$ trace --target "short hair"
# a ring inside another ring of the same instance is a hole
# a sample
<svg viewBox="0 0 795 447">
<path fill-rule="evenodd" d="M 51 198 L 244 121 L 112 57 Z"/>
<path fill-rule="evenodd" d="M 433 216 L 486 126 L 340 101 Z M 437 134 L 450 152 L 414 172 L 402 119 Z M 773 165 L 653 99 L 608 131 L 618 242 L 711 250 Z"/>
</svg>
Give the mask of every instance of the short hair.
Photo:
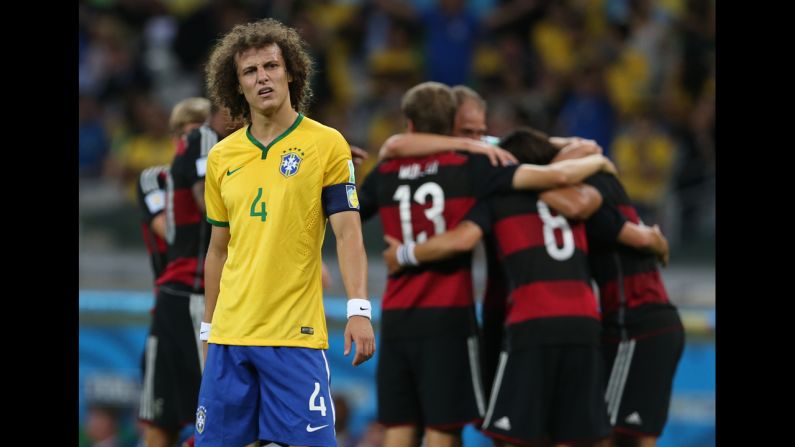
<svg viewBox="0 0 795 447">
<path fill-rule="evenodd" d="M 456 104 L 459 108 L 464 102 L 468 100 L 473 101 L 476 103 L 485 111 L 487 107 L 487 103 L 483 97 L 471 88 L 464 85 L 457 85 L 451 88 L 456 98 Z"/>
<path fill-rule="evenodd" d="M 233 120 L 241 119 L 250 123 L 250 108 L 244 96 L 238 90 L 239 85 L 235 57 L 243 52 L 252 48 L 258 49 L 273 44 L 279 47 L 285 61 L 285 68 L 292 80 L 289 84 L 290 103 L 297 112 L 305 112 L 312 97 L 310 78 L 313 73 L 312 62 L 305 42 L 295 29 L 288 27 L 276 20 L 268 18 L 236 26 L 219 40 L 213 48 L 206 69 L 206 83 L 209 96 L 212 101 L 228 109 Z"/>
<path fill-rule="evenodd" d="M 455 114 L 457 108 L 455 98 L 451 88 L 444 84 L 436 82 L 423 82 L 411 88 L 403 95 L 401 103 L 401 110 L 406 118 L 412 121 L 415 131 L 447 135 L 452 132 Z"/>
<path fill-rule="evenodd" d="M 200 124 L 205 122 L 211 114 L 211 103 L 208 99 L 200 97 L 190 97 L 177 103 L 172 109 L 169 120 L 169 128 L 172 133 L 179 134 L 184 125 L 194 123 Z"/>
<path fill-rule="evenodd" d="M 499 146 L 513 154 L 517 158 L 520 163 L 527 163 L 539 165 L 545 165 L 551 163 L 552 160 L 559 152 L 558 148 L 549 142 L 549 136 L 543 132 L 527 127 L 519 127 L 509 133 L 499 141 Z"/>
</svg>

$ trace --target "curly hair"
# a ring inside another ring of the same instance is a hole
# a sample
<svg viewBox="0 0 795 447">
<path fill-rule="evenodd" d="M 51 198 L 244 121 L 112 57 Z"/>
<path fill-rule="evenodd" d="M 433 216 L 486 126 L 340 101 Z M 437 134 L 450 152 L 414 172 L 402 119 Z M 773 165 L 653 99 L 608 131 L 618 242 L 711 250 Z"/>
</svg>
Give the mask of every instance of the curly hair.
<svg viewBox="0 0 795 447">
<path fill-rule="evenodd" d="M 280 48 L 285 62 L 285 67 L 292 80 L 289 84 L 290 103 L 296 111 L 305 113 L 312 96 L 310 78 L 313 72 L 312 61 L 309 56 L 306 44 L 295 29 L 286 26 L 278 21 L 269 18 L 236 26 L 223 37 L 213 48 L 205 70 L 208 95 L 213 103 L 227 108 L 233 120 L 241 119 L 246 122 L 251 123 L 250 109 L 245 97 L 240 94 L 235 57 L 245 51 L 252 48 L 258 49 L 275 43 Z"/>
</svg>

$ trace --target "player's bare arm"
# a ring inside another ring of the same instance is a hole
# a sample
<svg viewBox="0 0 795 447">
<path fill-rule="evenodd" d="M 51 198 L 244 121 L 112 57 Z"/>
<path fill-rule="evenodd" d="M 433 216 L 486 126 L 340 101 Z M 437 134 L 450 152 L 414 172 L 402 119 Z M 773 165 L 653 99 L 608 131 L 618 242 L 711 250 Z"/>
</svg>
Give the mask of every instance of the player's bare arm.
<svg viewBox="0 0 795 447">
<path fill-rule="evenodd" d="M 197 205 L 203 214 L 206 214 L 206 208 L 204 194 L 205 187 L 205 183 L 204 178 L 194 183 L 191 189 L 194 199 Z"/>
<path fill-rule="evenodd" d="M 592 186 L 585 184 L 581 184 L 572 186 L 544 191 L 539 197 L 543 201 L 551 207 L 567 218 L 578 220 L 584 220 L 590 217 L 601 206 L 603 199 L 597 189 Z"/>
<path fill-rule="evenodd" d="M 571 160 L 566 160 L 542 166 L 529 164 L 523 164 L 519 166 L 513 176 L 512 185 L 514 189 L 546 189 L 573 185 L 580 182 L 599 171 L 607 172 L 615 175 L 616 171 L 612 161 L 601 155 L 591 155 L 583 158 Z"/>
<path fill-rule="evenodd" d="M 618 242 L 631 247 L 652 252 L 656 255 L 658 260 L 663 266 L 667 266 L 669 258 L 669 245 L 667 240 L 660 230 L 658 226 L 648 227 L 644 225 L 638 225 L 631 222 L 625 222 L 618 236 Z"/>
<path fill-rule="evenodd" d="M 472 153 L 479 153 L 487 156 L 493 166 L 505 166 L 519 163 L 516 157 L 509 152 L 497 146 L 473 139 L 426 133 L 417 133 L 413 132 L 393 135 L 386 140 L 379 151 L 379 159 L 401 157 L 413 157 L 424 156 L 452 150 L 462 150 Z"/>
<path fill-rule="evenodd" d="M 367 299 L 367 261 L 362 239 L 361 224 L 359 213 L 355 211 L 343 211 L 331 215 L 329 219 L 337 241 L 337 251 L 341 276 L 349 299 Z M 352 364 L 356 366 L 366 361 L 372 357 L 375 351 L 375 340 L 374 333 L 370 319 L 364 316 L 354 315 L 349 318 L 344 335 L 344 355 L 348 355 L 351 350 L 351 343 L 355 343 L 356 349 Z"/>
<path fill-rule="evenodd" d="M 166 216 L 164 212 L 160 212 L 153 218 L 150 224 L 151 230 L 158 236 L 165 239 L 166 229 Z"/>
<path fill-rule="evenodd" d="M 582 138 L 577 136 L 569 137 L 551 136 L 547 139 L 551 144 L 561 149 L 574 144 L 587 144 L 599 146 L 595 140 Z"/>
<path fill-rule="evenodd" d="M 570 143 L 560 147 L 558 154 L 553 158 L 552 162 L 562 161 L 563 160 L 581 158 L 589 155 L 602 154 L 603 150 L 594 140 L 581 140 Z"/>
<path fill-rule="evenodd" d="M 448 258 L 472 250 L 484 234 L 482 230 L 477 224 L 465 219 L 454 228 L 431 238 L 425 242 L 412 246 L 413 251 L 411 255 L 417 263 L 431 262 Z M 395 274 L 403 268 L 398 259 L 398 249 L 402 248 L 399 240 L 385 234 L 384 239 L 388 246 L 383 253 L 389 274 Z"/>
<path fill-rule="evenodd" d="M 212 226 L 210 239 L 205 264 L 204 281 L 205 279 L 205 310 L 202 322 L 211 323 L 220 290 L 220 281 L 223 268 L 227 258 L 230 236 L 229 227 L 224 227 Z M 206 360 L 207 348 L 206 341 L 203 345 L 203 353 Z"/>
</svg>

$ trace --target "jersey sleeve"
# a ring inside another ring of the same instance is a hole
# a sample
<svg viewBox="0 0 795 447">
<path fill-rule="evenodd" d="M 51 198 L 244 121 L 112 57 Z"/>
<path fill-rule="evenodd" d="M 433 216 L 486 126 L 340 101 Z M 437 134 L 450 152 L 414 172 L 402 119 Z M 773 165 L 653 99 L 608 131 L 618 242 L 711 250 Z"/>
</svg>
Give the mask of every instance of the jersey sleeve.
<svg viewBox="0 0 795 447">
<path fill-rule="evenodd" d="M 468 220 L 474 223 L 480 227 L 484 234 L 491 232 L 493 221 L 493 215 L 490 204 L 490 199 L 479 199 L 476 203 L 465 216 L 463 220 Z"/>
<path fill-rule="evenodd" d="M 599 173 L 589 177 L 584 182 L 597 189 L 603 198 L 602 204 L 597 210 L 586 222 L 586 229 L 588 241 L 592 241 L 602 244 L 609 245 L 616 242 L 619 234 L 627 219 L 613 203 L 611 199 L 612 189 L 610 188 L 608 174 Z"/>
<path fill-rule="evenodd" d="M 206 209 L 206 218 L 209 223 L 215 226 L 228 227 L 229 223 L 228 213 L 220 192 L 220 185 L 223 174 L 223 172 L 219 166 L 219 152 L 211 150 L 207 158 L 206 171 L 205 190 L 204 194 Z"/>
<path fill-rule="evenodd" d="M 472 173 L 472 178 L 476 180 L 476 197 L 481 198 L 497 193 L 513 191 L 512 183 L 514 174 L 519 165 L 505 166 L 492 166 L 489 160 L 485 155 L 479 154 L 470 154 L 469 162 Z"/>
<path fill-rule="evenodd" d="M 200 129 L 195 129 L 188 134 L 186 140 L 180 144 L 185 144 L 184 151 L 178 150 L 178 154 L 174 159 L 171 170 L 174 181 L 177 188 L 189 188 L 199 181 L 204 180 L 206 173 L 207 157 L 201 157 L 201 151 L 204 135 Z"/>
<path fill-rule="evenodd" d="M 341 211 L 359 211 L 359 198 L 356 190 L 354 168 L 349 145 L 338 131 L 334 131 L 330 137 L 329 149 L 324 170 L 322 186 L 322 199 L 323 207 L 326 217 Z"/>
<path fill-rule="evenodd" d="M 137 187 L 137 200 L 139 208 L 142 212 L 144 223 L 149 224 L 159 214 L 164 211 L 165 205 L 165 195 L 164 174 L 166 170 L 166 166 L 157 166 L 145 169 L 140 175 Z"/>
<path fill-rule="evenodd" d="M 379 175 L 378 171 L 380 164 L 375 166 L 365 178 L 359 190 L 360 213 L 362 221 L 369 220 L 378 210 L 377 194 Z"/>
</svg>

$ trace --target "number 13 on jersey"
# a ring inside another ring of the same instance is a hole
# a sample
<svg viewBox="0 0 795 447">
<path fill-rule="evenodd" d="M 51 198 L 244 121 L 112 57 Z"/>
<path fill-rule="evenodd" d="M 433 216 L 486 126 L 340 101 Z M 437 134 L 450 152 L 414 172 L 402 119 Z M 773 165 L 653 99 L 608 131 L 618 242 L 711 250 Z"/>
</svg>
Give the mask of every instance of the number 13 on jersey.
<svg viewBox="0 0 795 447">
<path fill-rule="evenodd" d="M 425 217 L 434 224 L 434 234 L 441 234 L 445 232 L 446 228 L 446 223 L 443 214 L 445 201 L 444 192 L 440 186 L 434 182 L 428 182 L 418 186 L 412 197 L 410 185 L 400 185 L 396 190 L 392 200 L 399 201 L 399 212 L 402 234 L 404 243 L 414 242 L 411 209 L 412 200 L 421 205 L 425 205 L 430 200 L 430 207 L 424 210 Z M 428 234 L 424 231 L 417 233 L 416 243 L 421 243 L 427 240 Z"/>
</svg>

